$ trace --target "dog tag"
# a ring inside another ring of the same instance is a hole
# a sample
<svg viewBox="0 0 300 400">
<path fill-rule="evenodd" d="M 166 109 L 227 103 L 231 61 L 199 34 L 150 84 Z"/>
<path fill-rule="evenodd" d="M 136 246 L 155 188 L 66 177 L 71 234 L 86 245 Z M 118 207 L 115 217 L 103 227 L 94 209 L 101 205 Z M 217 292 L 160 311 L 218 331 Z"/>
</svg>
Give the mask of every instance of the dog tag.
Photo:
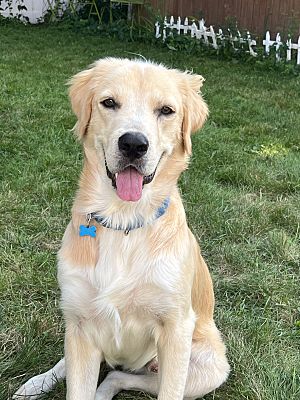
<svg viewBox="0 0 300 400">
<path fill-rule="evenodd" d="M 96 237 L 96 226 L 90 226 L 80 225 L 79 236 L 81 237 L 86 236 L 90 236 L 94 238 Z"/>
</svg>

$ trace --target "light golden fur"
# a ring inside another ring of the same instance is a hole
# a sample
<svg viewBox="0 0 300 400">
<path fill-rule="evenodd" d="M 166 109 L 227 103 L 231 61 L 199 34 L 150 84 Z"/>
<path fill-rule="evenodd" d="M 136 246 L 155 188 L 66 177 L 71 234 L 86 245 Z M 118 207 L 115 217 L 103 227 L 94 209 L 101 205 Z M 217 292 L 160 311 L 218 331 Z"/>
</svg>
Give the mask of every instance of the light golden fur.
<svg viewBox="0 0 300 400">
<path fill-rule="evenodd" d="M 85 157 L 79 188 L 74 203 L 71 221 L 66 230 L 58 259 L 58 274 L 62 297 L 61 304 L 66 323 L 65 358 L 49 371 L 30 380 L 15 394 L 15 398 L 36 398 L 53 387 L 55 380 L 67 378 L 67 400 L 109 400 L 122 389 L 142 390 L 157 395 L 159 400 L 195 399 L 215 389 L 226 380 L 229 370 L 223 342 L 213 320 L 214 298 L 211 279 L 195 238 L 187 226 L 185 213 L 177 186 L 177 181 L 182 171 L 186 169 L 191 149 L 191 133 L 201 128 L 208 114 L 207 107 L 200 94 L 203 77 L 173 70 L 152 63 L 108 58 L 98 61 L 89 69 L 74 76 L 70 87 L 71 104 L 78 120 L 75 129 L 83 145 Z M 155 180 L 144 186 L 141 199 L 136 202 L 125 202 L 118 197 L 105 170 L 105 157 L 109 169 L 115 171 L 118 152 L 116 144 L 120 135 L 128 131 L 143 132 L 149 141 L 149 149 L 145 157 L 144 175 L 151 174 L 158 164 Z M 142 216 L 146 226 L 130 232 L 127 237 L 122 231 L 105 228 L 96 223 L 97 238 L 79 237 L 79 224 L 86 224 L 86 215 L 95 211 L 106 217 L 113 226 L 126 226 Z M 111 365 L 122 365 L 128 372 L 114 371 L 97 387 L 100 363 L 105 360 Z M 121 106 L 117 111 L 107 110 L 100 103 L 107 97 L 116 98 Z M 156 210 L 169 195 L 170 205 L 165 214 L 155 221 L 153 217 Z M 171 106 L 176 111 L 170 116 L 160 116 L 157 111 L 165 105 Z M 148 362 L 154 363 L 158 355 L 158 373 L 151 372 Z"/>
</svg>

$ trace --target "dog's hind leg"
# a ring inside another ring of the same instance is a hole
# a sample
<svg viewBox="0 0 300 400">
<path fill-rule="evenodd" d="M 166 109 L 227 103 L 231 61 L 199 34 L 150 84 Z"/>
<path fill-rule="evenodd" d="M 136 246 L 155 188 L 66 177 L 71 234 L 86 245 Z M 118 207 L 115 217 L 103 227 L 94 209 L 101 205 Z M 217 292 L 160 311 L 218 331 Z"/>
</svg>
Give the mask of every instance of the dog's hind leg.
<svg viewBox="0 0 300 400">
<path fill-rule="evenodd" d="M 32 400 L 40 398 L 40 396 L 52 390 L 57 383 L 64 379 L 66 375 L 65 368 L 65 359 L 63 358 L 52 368 L 46 372 L 42 374 L 35 376 L 27 381 L 13 396 L 13 400 L 24 400 L 28 399 Z"/>
<path fill-rule="evenodd" d="M 184 393 L 184 400 L 193 400 L 201 397 L 219 387 L 227 378 L 230 369 L 225 354 L 225 348 L 220 335 L 213 323 L 211 326 L 205 327 L 205 335 L 193 341 L 186 383 Z M 154 364 L 150 363 L 144 370 L 145 375 L 137 375 L 120 371 L 111 371 L 98 388 L 95 400 L 111 400 L 116 394 L 122 390 L 136 390 L 150 393 L 156 396 L 159 392 L 159 371 L 160 367 L 158 362 L 158 373 L 152 373 L 156 370 L 155 359 Z M 166 395 L 158 395 L 158 399 L 163 400 L 173 400 Z"/>
<path fill-rule="evenodd" d="M 158 391 L 158 378 L 157 374 L 138 375 L 131 373 L 127 373 L 120 371 L 111 371 L 97 389 L 95 400 L 111 400 L 116 394 L 122 390 L 130 390 L 141 391 L 149 393 L 156 395 Z"/>
</svg>

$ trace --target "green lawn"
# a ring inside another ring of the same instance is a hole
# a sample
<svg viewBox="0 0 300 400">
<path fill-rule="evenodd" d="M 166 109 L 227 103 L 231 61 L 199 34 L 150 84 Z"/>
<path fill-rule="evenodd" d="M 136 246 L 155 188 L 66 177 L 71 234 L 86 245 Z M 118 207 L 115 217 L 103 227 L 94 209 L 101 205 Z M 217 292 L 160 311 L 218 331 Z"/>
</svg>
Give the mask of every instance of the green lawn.
<svg viewBox="0 0 300 400">
<path fill-rule="evenodd" d="M 191 69 L 205 76 L 204 94 L 211 111 L 209 120 L 202 132 L 193 138 L 194 151 L 190 170 L 183 175 L 180 183 L 190 225 L 200 241 L 203 253 L 210 267 L 214 282 L 216 298 L 215 318 L 226 340 L 232 372 L 228 381 L 214 394 L 206 395 L 205 400 L 295 400 L 300 398 L 300 281 L 299 277 L 300 245 L 300 78 L 282 76 L 276 72 L 263 72 L 246 65 L 199 58 L 155 48 L 145 44 L 130 44 L 86 34 L 72 32 L 59 27 L 29 27 L 1 23 L 0 28 L 0 103 L 1 181 L 0 208 L 1 212 L 0 267 L 0 400 L 6 400 L 24 380 L 52 366 L 63 354 L 63 326 L 59 305 L 59 296 L 56 278 L 56 254 L 67 222 L 82 163 L 81 150 L 70 131 L 75 121 L 70 108 L 65 84 L 69 77 L 100 57 L 106 56 L 133 57 L 128 52 L 142 53 L 145 57 L 182 69 Z M 65 386 L 61 385 L 46 399 L 65 399 Z M 149 395 L 121 393 L 117 399 L 149 399 Z"/>
</svg>

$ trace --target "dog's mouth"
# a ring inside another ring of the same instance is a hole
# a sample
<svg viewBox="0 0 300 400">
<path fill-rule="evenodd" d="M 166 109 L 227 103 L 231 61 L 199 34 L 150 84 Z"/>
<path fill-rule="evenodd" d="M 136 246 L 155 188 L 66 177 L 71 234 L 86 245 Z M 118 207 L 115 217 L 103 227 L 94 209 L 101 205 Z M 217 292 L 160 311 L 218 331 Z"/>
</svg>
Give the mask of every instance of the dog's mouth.
<svg viewBox="0 0 300 400">
<path fill-rule="evenodd" d="M 137 201 L 141 198 L 142 194 L 143 186 L 150 183 L 153 179 L 155 175 L 157 167 L 152 174 L 145 176 L 140 172 L 133 166 L 128 166 L 124 169 L 114 174 L 110 170 L 105 162 L 107 176 L 111 179 L 112 185 L 116 190 L 118 195 L 122 200 L 127 201 Z"/>
</svg>

